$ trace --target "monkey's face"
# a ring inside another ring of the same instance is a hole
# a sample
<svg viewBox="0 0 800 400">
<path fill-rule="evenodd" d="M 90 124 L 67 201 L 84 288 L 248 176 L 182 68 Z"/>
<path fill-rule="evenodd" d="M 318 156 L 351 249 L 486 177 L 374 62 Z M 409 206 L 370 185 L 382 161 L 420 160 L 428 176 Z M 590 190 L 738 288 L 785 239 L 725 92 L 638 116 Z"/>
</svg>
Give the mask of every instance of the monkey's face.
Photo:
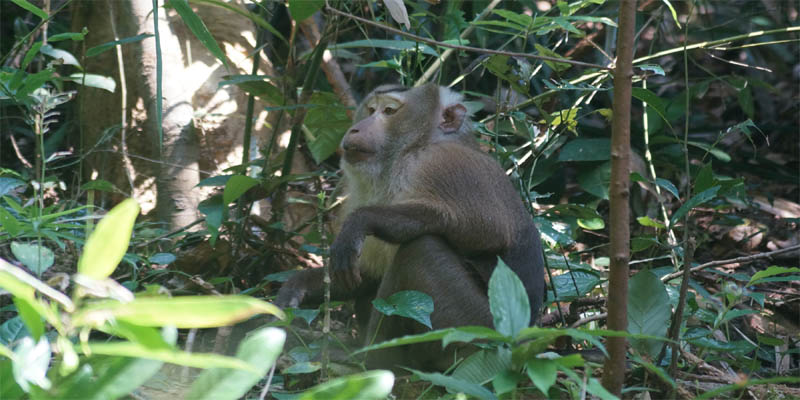
<svg viewBox="0 0 800 400">
<path fill-rule="evenodd" d="M 359 110 L 357 118 L 362 118 L 348 130 L 343 139 L 341 145 L 346 163 L 353 165 L 369 163 L 374 160 L 385 159 L 384 153 L 387 149 L 388 135 L 390 123 L 395 116 L 405 105 L 402 97 L 390 92 L 385 94 L 376 94 L 368 98 Z"/>
</svg>

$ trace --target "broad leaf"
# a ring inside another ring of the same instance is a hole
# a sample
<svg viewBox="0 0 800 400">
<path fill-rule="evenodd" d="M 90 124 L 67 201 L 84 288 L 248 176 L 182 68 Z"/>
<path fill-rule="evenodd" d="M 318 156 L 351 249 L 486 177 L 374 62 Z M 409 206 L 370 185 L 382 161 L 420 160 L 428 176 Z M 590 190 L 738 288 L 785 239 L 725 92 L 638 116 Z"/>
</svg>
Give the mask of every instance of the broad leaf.
<svg viewBox="0 0 800 400">
<path fill-rule="evenodd" d="M 422 292 L 411 290 L 398 292 L 385 299 L 378 298 L 374 299 L 372 303 L 378 311 L 388 316 L 397 315 L 413 319 L 432 329 L 430 318 L 430 314 L 434 311 L 434 305 L 432 297 Z"/>
<path fill-rule="evenodd" d="M 193 399 L 238 399 L 245 395 L 251 387 L 262 378 L 273 364 L 282 350 L 286 335 L 284 331 L 274 328 L 263 328 L 250 335 L 240 344 L 236 357 L 251 364 L 257 369 L 258 373 L 233 369 L 223 369 L 217 368 L 204 371 L 195 381 L 186 397 Z"/>
<path fill-rule="evenodd" d="M 382 370 L 374 370 L 358 374 L 337 378 L 314 387 L 301 394 L 298 398 L 300 400 L 344 400 L 357 399 L 361 400 L 384 399 L 390 394 L 394 383 L 394 376 L 390 371 Z"/>
<path fill-rule="evenodd" d="M 516 337 L 520 330 L 530 325 L 531 311 L 528 295 L 523 284 L 519 278 L 502 260 L 498 259 L 498 263 L 490 279 L 488 286 L 489 305 L 493 318 L 495 328 L 499 333 L 511 337 Z"/>
<path fill-rule="evenodd" d="M 635 334 L 642 334 L 656 336 L 665 336 L 671 313 L 671 308 L 666 288 L 661 280 L 653 273 L 647 270 L 639 272 L 630 279 L 628 299 L 628 332 Z M 650 355 L 657 354 L 662 346 L 662 342 L 647 340 L 634 339 L 631 340 L 631 345 L 641 353 Z"/>
<path fill-rule="evenodd" d="M 86 242 L 78 264 L 78 273 L 97 279 L 102 279 L 110 276 L 126 253 L 135 221 L 140 209 L 138 203 L 133 199 L 126 199 L 111 210 L 99 223 Z"/>
</svg>

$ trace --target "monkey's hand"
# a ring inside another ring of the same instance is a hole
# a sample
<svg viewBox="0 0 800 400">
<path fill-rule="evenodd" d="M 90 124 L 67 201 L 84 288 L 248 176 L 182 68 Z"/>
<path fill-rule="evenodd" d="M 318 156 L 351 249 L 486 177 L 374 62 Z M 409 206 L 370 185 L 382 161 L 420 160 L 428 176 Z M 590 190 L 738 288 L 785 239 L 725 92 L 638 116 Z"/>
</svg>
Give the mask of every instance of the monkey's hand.
<svg viewBox="0 0 800 400">
<path fill-rule="evenodd" d="M 363 230 L 355 228 L 353 228 L 353 224 L 345 224 L 343 228 L 330 248 L 330 260 L 331 270 L 333 274 L 333 281 L 335 285 L 339 285 L 343 290 L 348 291 L 355 289 L 360 285 L 361 281 L 360 271 L 357 265 L 357 260 L 360 255 L 364 240 Z"/>
</svg>

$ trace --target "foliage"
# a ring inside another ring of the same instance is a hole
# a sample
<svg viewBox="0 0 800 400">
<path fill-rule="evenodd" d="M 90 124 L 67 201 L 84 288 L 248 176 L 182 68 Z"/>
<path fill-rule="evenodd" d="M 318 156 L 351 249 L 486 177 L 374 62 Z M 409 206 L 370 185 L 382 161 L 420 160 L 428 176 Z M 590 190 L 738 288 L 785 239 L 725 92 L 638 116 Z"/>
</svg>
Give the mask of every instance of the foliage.
<svg viewBox="0 0 800 400">
<path fill-rule="evenodd" d="M 359 2 L 287 1 L 288 10 L 262 1 L 253 10 L 217 0 L 171 1 L 167 3 L 210 55 L 220 61 L 229 74 L 219 87 L 232 85 L 268 105 L 264 111 L 280 115 L 260 159 L 248 160 L 199 184 L 219 190 L 199 205 L 206 222 L 202 232 L 168 233 L 144 221 L 134 224 L 139 211 L 135 200 L 124 200 L 96 225 L 95 192 L 120 193 L 110 182 L 97 180 L 75 185 L 68 172 L 83 160 L 68 153 L 65 137 L 78 121 L 67 111 L 87 86 L 119 93 L 109 70 L 87 72 L 84 61 L 119 46 L 135 46 L 150 35 L 117 38 L 78 52 L 69 49 L 95 32 L 68 30 L 64 12 L 44 10 L 25 0 L 13 0 L 4 6 L 0 78 L 0 114 L 4 144 L 12 134 L 30 144 L 13 154 L 4 146 L 1 155 L 17 161 L 0 169 L 0 253 L 15 264 L 0 261 L 0 313 L 0 398 L 114 398 L 128 395 L 158 373 L 164 362 L 205 369 L 189 388 L 193 397 L 236 398 L 244 395 L 273 369 L 286 336 L 281 329 L 265 328 L 250 334 L 233 357 L 179 350 L 178 329 L 224 326 L 259 313 L 282 314 L 267 302 L 241 295 L 196 296 L 209 291 L 267 296 L 283 278 L 278 267 L 323 262 L 331 236 L 328 223 L 336 209 L 336 150 L 352 115 L 333 82 L 315 78 L 324 46 L 301 40 L 300 22 L 320 21 L 329 55 L 343 64 L 353 92 L 365 93 L 378 83 L 435 81 L 458 88 L 467 95 L 481 143 L 503 165 L 530 209 L 547 245 L 549 273 L 546 307 L 555 328 L 529 327 L 529 304 L 516 276 L 501 263 L 488 286 L 495 327 L 458 327 L 372 344 L 355 353 L 422 342 L 472 343 L 476 350 L 444 373 L 409 370 L 416 378 L 452 392 L 479 398 L 513 398 L 533 393 L 553 397 L 610 396 L 592 375 L 597 366 L 577 354 L 561 355 L 564 341 L 570 349 L 603 349 L 602 336 L 621 335 L 629 339 L 632 369 L 627 387 L 661 396 L 681 378 L 666 367 L 680 356 L 665 346 L 669 320 L 680 302 L 687 306 L 679 317 L 681 349 L 741 375 L 705 397 L 765 384 L 798 383 L 793 377 L 761 378 L 779 374 L 780 358 L 796 366 L 797 354 L 782 331 L 753 332 L 751 325 L 786 308 L 773 294 L 794 290 L 800 274 L 795 261 L 784 259 L 720 269 L 700 263 L 765 251 L 796 236 L 798 219 L 765 212 L 781 198 L 797 199 L 796 144 L 796 90 L 786 87 L 797 61 L 796 22 L 789 12 L 775 16 L 760 2 L 652 2 L 640 11 L 634 78 L 633 144 L 636 162 L 631 180 L 633 274 L 628 301 L 628 333 L 601 331 L 609 261 L 607 249 L 611 72 L 603 68 L 613 62 L 617 3 L 600 0 L 501 3 L 487 9 L 489 2 Z M 276 67 L 275 75 L 239 74 L 196 9 L 210 6 L 248 17 L 262 32 L 257 45 Z M 303 398 L 384 398 L 392 389 L 393 375 L 385 371 L 368 371 L 331 380 L 305 392 Z M 305 374 L 335 371 L 316 360 L 323 352 L 323 340 L 304 343 L 287 349 L 291 364 L 277 372 L 285 391 L 308 388 Z M 200 242 L 217 248 L 232 242 L 235 268 L 188 273 L 175 266 Z M 423 293 L 403 292 L 374 302 L 381 313 L 409 317 L 430 328 L 431 305 Z M 312 221 L 289 227 L 281 216 L 293 205 L 309 205 L 288 190 L 324 193 Z M 256 227 L 243 211 L 255 192 L 272 202 L 274 216 Z M 327 6 L 440 42 L 422 42 L 326 12 Z M 302 332 L 290 322 L 298 317 L 316 331 L 325 310 L 288 310 L 283 326 L 298 338 Z M 165 297 L 172 276 L 203 280 L 203 289 L 179 287 L 187 296 Z M 681 298 L 678 271 L 686 261 L 699 268 L 688 279 L 688 298 Z M 443 45 L 474 46 L 510 54 L 450 53 Z M 287 121 L 292 129 L 289 149 L 277 150 L 277 135 Z M 286 168 L 301 157 L 316 169 L 300 172 Z M 295 30 L 282 29 L 281 16 L 294 19 Z M 753 248 L 743 246 L 762 235 L 771 237 Z M 731 231 L 747 232 L 730 243 Z M 682 371 L 695 371 L 687 360 Z"/>
</svg>

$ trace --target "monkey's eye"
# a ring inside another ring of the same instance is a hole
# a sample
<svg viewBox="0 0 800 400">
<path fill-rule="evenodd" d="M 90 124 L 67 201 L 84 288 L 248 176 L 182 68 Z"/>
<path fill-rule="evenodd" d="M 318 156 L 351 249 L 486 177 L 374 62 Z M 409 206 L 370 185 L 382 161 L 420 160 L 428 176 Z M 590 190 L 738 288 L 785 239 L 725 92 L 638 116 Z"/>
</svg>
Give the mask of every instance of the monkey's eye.
<svg viewBox="0 0 800 400">
<path fill-rule="evenodd" d="M 367 107 L 367 110 L 369 114 L 370 115 L 374 114 L 375 110 L 375 108 L 373 107 Z"/>
<path fill-rule="evenodd" d="M 389 115 L 393 115 L 397 110 L 396 108 L 390 107 L 385 107 L 383 111 L 384 114 Z"/>
</svg>

